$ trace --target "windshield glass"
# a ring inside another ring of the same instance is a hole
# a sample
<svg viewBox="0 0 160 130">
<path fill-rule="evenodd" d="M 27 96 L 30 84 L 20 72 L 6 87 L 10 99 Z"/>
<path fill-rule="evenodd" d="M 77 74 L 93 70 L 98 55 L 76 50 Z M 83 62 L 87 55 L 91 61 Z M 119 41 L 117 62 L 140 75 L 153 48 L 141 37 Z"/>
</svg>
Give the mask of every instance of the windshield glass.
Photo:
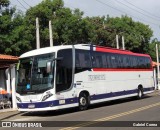
<svg viewBox="0 0 160 130">
<path fill-rule="evenodd" d="M 20 63 L 18 69 L 18 75 L 17 73 L 18 78 L 17 85 L 17 90 L 16 88 L 17 93 L 23 94 L 32 93 L 41 93 L 49 89 L 53 88 L 54 76 L 54 63 L 53 58 L 54 60 L 54 54 L 43 54 L 45 55 L 41 55 L 30 58 L 25 58 L 20 60 Z M 49 73 L 47 73 L 47 66 L 46 66 L 48 61 L 53 61 L 52 64 L 52 71 Z"/>
</svg>

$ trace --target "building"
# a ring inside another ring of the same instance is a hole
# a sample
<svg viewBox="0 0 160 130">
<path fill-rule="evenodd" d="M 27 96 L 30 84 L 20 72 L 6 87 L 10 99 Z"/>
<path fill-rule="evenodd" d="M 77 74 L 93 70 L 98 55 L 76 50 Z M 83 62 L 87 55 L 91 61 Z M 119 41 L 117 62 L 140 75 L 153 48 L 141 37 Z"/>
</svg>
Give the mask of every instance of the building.
<svg viewBox="0 0 160 130">
<path fill-rule="evenodd" d="M 0 54 L 0 96 L 1 98 L 8 97 L 13 101 L 14 100 L 15 102 L 15 99 L 11 98 L 12 97 L 11 94 L 12 96 L 12 92 L 13 90 L 15 94 L 15 82 L 16 72 L 15 74 L 16 69 L 15 65 L 18 61 L 18 57 L 9 55 L 6 55 Z M 13 103 L 13 107 L 16 107 L 16 103 Z"/>
</svg>

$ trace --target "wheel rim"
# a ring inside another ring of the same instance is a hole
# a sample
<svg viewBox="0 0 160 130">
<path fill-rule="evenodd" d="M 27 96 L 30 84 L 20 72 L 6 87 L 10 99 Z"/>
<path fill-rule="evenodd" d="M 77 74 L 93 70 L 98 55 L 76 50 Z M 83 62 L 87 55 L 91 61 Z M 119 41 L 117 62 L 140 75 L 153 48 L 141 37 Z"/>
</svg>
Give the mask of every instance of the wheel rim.
<svg viewBox="0 0 160 130">
<path fill-rule="evenodd" d="M 142 96 L 142 92 L 143 91 L 139 90 L 139 95 L 140 99 Z"/>
<path fill-rule="evenodd" d="M 85 106 L 87 102 L 85 97 L 81 97 L 80 100 L 80 104 L 83 106 Z"/>
</svg>

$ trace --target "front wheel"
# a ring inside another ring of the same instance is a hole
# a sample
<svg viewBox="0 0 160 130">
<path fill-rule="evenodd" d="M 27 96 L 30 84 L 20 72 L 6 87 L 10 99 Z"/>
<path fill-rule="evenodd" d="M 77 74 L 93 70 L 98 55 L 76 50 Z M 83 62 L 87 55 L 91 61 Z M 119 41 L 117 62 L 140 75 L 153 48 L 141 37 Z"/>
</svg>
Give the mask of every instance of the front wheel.
<svg viewBox="0 0 160 130">
<path fill-rule="evenodd" d="M 88 102 L 88 98 L 85 93 L 81 93 L 79 97 L 79 110 L 81 110 L 82 111 L 87 109 L 89 104 Z"/>
</svg>

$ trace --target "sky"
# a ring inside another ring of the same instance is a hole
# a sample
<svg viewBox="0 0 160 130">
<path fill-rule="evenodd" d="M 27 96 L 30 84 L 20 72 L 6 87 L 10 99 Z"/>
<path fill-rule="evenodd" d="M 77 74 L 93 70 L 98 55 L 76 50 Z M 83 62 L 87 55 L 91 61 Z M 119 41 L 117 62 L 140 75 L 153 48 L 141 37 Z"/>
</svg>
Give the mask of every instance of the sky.
<svg viewBox="0 0 160 130">
<path fill-rule="evenodd" d="M 133 20 L 142 22 L 143 23 L 150 26 L 150 27 L 153 31 L 153 38 L 158 38 L 159 41 L 160 39 L 160 0 L 64 0 L 64 3 L 65 7 L 68 7 L 74 10 L 75 8 L 79 8 L 80 10 L 84 12 L 84 16 L 105 16 L 109 15 L 111 17 L 119 17 L 122 15 L 127 15 L 133 18 Z M 34 6 L 41 2 L 43 0 L 10 0 L 11 4 L 11 6 L 16 6 L 17 8 L 18 9 L 23 11 L 24 12 L 29 8 Z"/>
</svg>

